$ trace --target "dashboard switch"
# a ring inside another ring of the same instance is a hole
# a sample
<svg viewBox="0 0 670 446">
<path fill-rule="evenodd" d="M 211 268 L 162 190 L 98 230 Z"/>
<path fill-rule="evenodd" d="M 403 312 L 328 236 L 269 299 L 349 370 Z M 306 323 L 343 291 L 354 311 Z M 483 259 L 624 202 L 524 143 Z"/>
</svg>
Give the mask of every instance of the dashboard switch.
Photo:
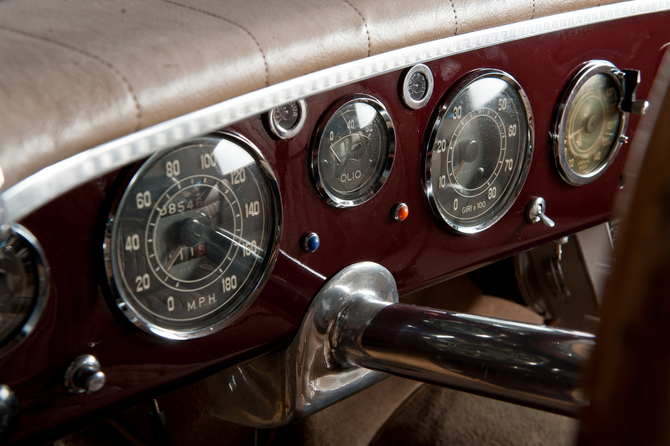
<svg viewBox="0 0 670 446">
<path fill-rule="evenodd" d="M 408 216 L 409 214 L 409 210 L 408 206 L 404 203 L 397 203 L 399 204 L 395 205 L 392 211 L 392 215 L 395 221 L 401 222 L 405 220 Z"/>
<path fill-rule="evenodd" d="M 532 223 L 536 223 L 541 221 L 547 226 L 551 228 L 555 226 L 555 222 L 546 216 L 546 204 L 545 200 L 541 197 L 536 197 L 530 202 L 526 208 L 526 219 Z"/>
<path fill-rule="evenodd" d="M 315 252 L 319 248 L 320 244 L 320 240 L 318 235 L 312 231 L 308 233 L 304 234 L 300 241 L 300 246 L 303 251 L 308 252 Z"/>
<path fill-rule="evenodd" d="M 88 394 L 97 392 L 105 385 L 106 379 L 106 375 L 101 370 L 98 360 L 93 355 L 83 355 L 76 358 L 69 366 L 65 374 L 65 386 L 69 392 L 75 394 L 88 393 Z"/>
</svg>

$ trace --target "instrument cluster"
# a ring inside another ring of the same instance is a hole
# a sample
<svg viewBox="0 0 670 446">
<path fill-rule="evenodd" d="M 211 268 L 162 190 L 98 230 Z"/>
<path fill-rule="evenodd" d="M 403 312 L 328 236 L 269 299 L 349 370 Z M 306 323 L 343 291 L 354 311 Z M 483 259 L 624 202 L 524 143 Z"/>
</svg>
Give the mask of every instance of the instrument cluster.
<svg viewBox="0 0 670 446">
<path fill-rule="evenodd" d="M 139 328 L 168 339 L 190 339 L 211 334 L 232 323 L 253 302 L 268 277 L 278 253 L 282 223 L 282 207 L 275 173 L 254 143 L 235 133 L 222 133 L 199 138 L 155 154 L 141 166 L 129 182 L 117 206 L 112 209 L 105 247 L 109 282 L 122 313 Z M 535 143 L 534 116 L 527 93 L 511 75 L 498 69 L 477 69 L 457 80 L 444 94 L 430 120 L 421 153 L 422 187 L 434 221 L 448 232 L 464 236 L 486 230 L 502 219 L 517 199 L 530 170 Z M 389 179 L 396 155 L 396 128 L 382 100 L 369 95 L 359 94 L 338 99 L 320 116 L 305 157 L 314 190 L 327 205 L 346 211 L 371 201 Z M 607 61 L 589 61 L 577 68 L 557 107 L 554 125 L 554 168 L 568 185 L 579 186 L 596 180 L 609 168 L 625 138 L 627 114 L 623 109 L 625 76 L 638 76 L 637 72 L 624 73 Z M 400 98 L 408 109 L 417 110 L 427 105 L 435 87 L 430 67 L 420 64 L 406 70 L 398 86 Z M 296 101 L 271 110 L 265 117 L 269 134 L 288 141 L 301 131 L 309 112 L 304 101 Z M 540 206 L 532 206 L 528 220 L 554 223 L 544 216 L 544 201 Z M 408 208 L 396 207 L 396 221 L 407 219 Z M 301 243 L 305 251 L 315 252 L 313 240 Z"/>
</svg>

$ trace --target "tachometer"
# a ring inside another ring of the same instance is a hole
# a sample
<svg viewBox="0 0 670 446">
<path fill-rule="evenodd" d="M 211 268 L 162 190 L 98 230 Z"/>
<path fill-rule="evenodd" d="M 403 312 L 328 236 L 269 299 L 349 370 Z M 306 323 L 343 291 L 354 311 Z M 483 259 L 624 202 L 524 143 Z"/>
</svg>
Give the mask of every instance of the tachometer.
<svg viewBox="0 0 670 446">
<path fill-rule="evenodd" d="M 281 204 L 274 175 L 258 150 L 248 141 L 237 135 L 221 134 L 196 139 L 154 155 L 141 167 L 129 184 L 113 217 L 111 231 L 105 245 L 108 275 L 118 295 L 117 304 L 126 316 L 139 327 L 163 337 L 175 339 L 195 338 L 214 333 L 230 323 L 252 303 L 268 276 L 276 257 L 281 225 Z"/>
<path fill-rule="evenodd" d="M 518 83 L 505 72 L 494 70 L 482 70 L 469 75 L 457 84 L 441 105 L 424 152 L 424 183 L 425 191 L 435 216 L 449 228 L 460 233 L 475 233 L 490 227 L 504 215 L 517 197 L 527 175 L 532 155 L 533 135 L 533 125 L 532 114 L 526 94 Z"/>
</svg>

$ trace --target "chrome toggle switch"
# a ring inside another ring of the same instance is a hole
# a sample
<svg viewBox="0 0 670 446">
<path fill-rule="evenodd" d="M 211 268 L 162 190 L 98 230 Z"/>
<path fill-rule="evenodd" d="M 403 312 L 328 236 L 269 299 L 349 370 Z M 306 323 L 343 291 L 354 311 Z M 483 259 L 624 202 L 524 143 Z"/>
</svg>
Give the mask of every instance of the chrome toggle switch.
<svg viewBox="0 0 670 446">
<path fill-rule="evenodd" d="M 106 375 L 101 370 L 98 360 L 93 355 L 83 355 L 74 359 L 68 368 L 65 374 L 65 386 L 70 393 L 77 394 L 86 393 L 90 394 L 99 391 L 106 384 Z"/>
<path fill-rule="evenodd" d="M 546 204 L 545 200 L 541 197 L 536 197 L 530 202 L 526 208 L 526 219 L 532 223 L 536 223 L 541 221 L 547 226 L 551 228 L 555 226 L 555 222 L 546 216 Z"/>
</svg>

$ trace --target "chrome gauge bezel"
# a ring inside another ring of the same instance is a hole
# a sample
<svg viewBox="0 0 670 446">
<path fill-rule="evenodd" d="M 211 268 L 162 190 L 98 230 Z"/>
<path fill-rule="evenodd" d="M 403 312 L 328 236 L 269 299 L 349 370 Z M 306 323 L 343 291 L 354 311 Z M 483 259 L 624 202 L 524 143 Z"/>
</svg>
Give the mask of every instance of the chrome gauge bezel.
<svg viewBox="0 0 670 446">
<path fill-rule="evenodd" d="M 562 179 L 567 183 L 574 186 L 579 186 L 591 183 L 603 175 L 615 159 L 623 143 L 623 138 L 628 122 L 628 114 L 621 110 L 620 105 L 624 95 L 624 90 L 621 79 L 623 73 L 614 65 L 610 62 L 602 60 L 593 60 L 586 63 L 572 78 L 566 88 L 558 105 L 554 122 L 552 137 L 554 157 L 558 172 Z M 618 88 L 619 98 L 618 111 L 620 115 L 620 122 L 613 143 L 610 147 L 608 156 L 598 168 L 586 174 L 579 174 L 569 165 L 565 143 L 565 131 L 569 113 L 580 90 L 587 81 L 596 74 L 603 74 L 613 79 Z"/>
<path fill-rule="evenodd" d="M 509 74 L 503 71 L 495 69 L 480 69 L 472 72 L 461 79 L 452 87 L 441 102 L 423 149 L 423 181 L 424 191 L 433 215 L 438 224 L 451 232 L 462 235 L 479 233 L 489 228 L 497 222 L 507 213 L 518 197 L 524 185 L 530 169 L 534 146 L 534 119 L 529 99 L 520 84 Z M 518 94 L 525 112 L 527 128 L 526 137 L 527 144 L 525 148 L 519 148 L 523 161 L 515 183 L 504 191 L 507 195 L 501 205 L 497 204 L 489 218 L 478 224 L 470 226 L 458 223 L 443 214 L 435 194 L 432 170 L 433 147 L 441 124 L 450 106 L 467 86 L 481 79 L 489 77 L 497 78 L 504 81 Z"/>
<path fill-rule="evenodd" d="M 434 79 L 431 71 L 429 67 L 423 64 L 417 64 L 412 67 L 403 74 L 401 84 L 401 97 L 406 106 L 412 109 L 417 110 L 423 108 L 429 101 L 432 96 L 434 88 Z M 427 86 L 425 94 L 419 101 L 411 97 L 411 87 L 410 83 L 412 76 L 417 73 L 420 73 L 425 77 Z"/>
<path fill-rule="evenodd" d="M 297 135 L 302 129 L 306 121 L 307 113 L 307 108 L 305 100 L 301 99 L 297 101 L 292 101 L 296 103 L 299 110 L 299 117 L 297 122 L 293 127 L 286 129 L 277 123 L 274 115 L 276 109 L 290 104 L 286 104 L 282 106 L 274 108 L 267 113 L 266 117 L 268 126 L 272 134 L 281 139 L 290 139 Z"/>
<path fill-rule="evenodd" d="M 2 244 L 6 243 L 12 237 L 18 237 L 26 244 L 32 258 L 35 263 L 35 272 L 37 280 L 35 284 L 35 296 L 29 316 L 18 328 L 0 343 L 0 357 L 5 355 L 13 350 L 25 340 L 33 331 L 37 323 L 42 315 L 48 299 L 50 277 L 49 273 L 50 269 L 42 248 L 37 239 L 29 230 L 19 224 L 10 224 Z"/>
<path fill-rule="evenodd" d="M 391 173 L 396 149 L 396 138 L 394 125 L 390 115 L 384 105 L 374 97 L 366 95 L 356 95 L 344 98 L 334 103 L 320 119 L 311 143 L 310 162 L 310 172 L 316 190 L 326 203 L 337 208 L 346 208 L 358 206 L 367 202 L 379 192 Z M 383 161 L 384 167 L 372 185 L 362 194 L 351 199 L 344 199 L 335 195 L 325 183 L 321 172 L 319 159 L 321 154 L 319 150 L 324 133 L 333 116 L 343 108 L 355 103 L 363 103 L 373 107 L 384 122 L 388 144 L 386 156 Z"/>
<path fill-rule="evenodd" d="M 248 289 L 243 297 L 235 297 L 237 302 L 230 311 L 226 310 L 214 323 L 189 329 L 179 330 L 165 327 L 150 320 L 135 308 L 134 297 L 125 296 L 116 281 L 116 277 L 122 278 L 114 251 L 114 242 L 118 229 L 118 221 L 117 216 L 124 203 L 128 191 L 132 190 L 134 185 L 141 180 L 143 174 L 165 155 L 191 145 L 200 138 L 185 142 L 173 147 L 159 151 L 143 162 L 126 187 L 121 200 L 114 205 L 110 212 L 104 238 L 103 249 L 106 274 L 114 303 L 125 317 L 139 329 L 165 339 L 178 340 L 194 339 L 214 334 L 232 323 L 248 309 L 260 293 L 270 276 L 278 255 L 282 229 L 282 209 L 280 193 L 276 177 L 262 153 L 253 143 L 241 135 L 230 132 L 218 132 L 201 138 L 210 138 L 225 139 L 245 150 L 254 160 L 266 183 L 268 193 L 271 198 L 269 206 L 271 224 L 267 226 L 271 232 L 268 237 L 268 252 L 259 267 L 260 274 L 255 280 L 255 284 Z M 207 315 L 195 319 L 204 319 Z"/>
</svg>

